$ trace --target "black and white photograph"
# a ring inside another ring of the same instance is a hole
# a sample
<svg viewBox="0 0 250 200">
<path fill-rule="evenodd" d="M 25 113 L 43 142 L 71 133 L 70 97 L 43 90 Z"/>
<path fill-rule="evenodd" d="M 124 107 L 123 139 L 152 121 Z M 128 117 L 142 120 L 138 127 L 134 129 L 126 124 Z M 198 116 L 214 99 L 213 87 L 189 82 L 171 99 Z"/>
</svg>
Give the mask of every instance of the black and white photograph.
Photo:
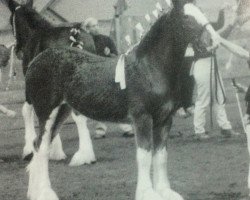
<svg viewBox="0 0 250 200">
<path fill-rule="evenodd" d="M 250 200 L 250 0 L 0 0 L 0 200 Z"/>
</svg>

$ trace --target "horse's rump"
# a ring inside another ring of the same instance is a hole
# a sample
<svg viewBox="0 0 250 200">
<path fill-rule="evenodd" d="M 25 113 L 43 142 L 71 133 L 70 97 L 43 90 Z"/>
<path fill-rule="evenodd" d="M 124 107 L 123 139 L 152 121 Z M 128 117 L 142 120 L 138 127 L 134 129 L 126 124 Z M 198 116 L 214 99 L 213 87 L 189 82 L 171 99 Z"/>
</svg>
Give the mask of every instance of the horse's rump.
<svg viewBox="0 0 250 200">
<path fill-rule="evenodd" d="M 42 108 L 45 103 L 51 107 L 55 107 L 64 101 L 66 102 L 75 109 L 88 117 L 97 119 L 97 120 L 120 121 L 127 117 L 127 103 L 128 105 L 126 90 L 121 90 L 119 84 L 115 82 L 115 70 L 117 59 L 100 57 L 90 53 L 72 48 L 50 48 L 41 53 L 31 62 L 26 75 L 26 98 L 31 103 L 36 102 L 38 106 Z"/>
</svg>

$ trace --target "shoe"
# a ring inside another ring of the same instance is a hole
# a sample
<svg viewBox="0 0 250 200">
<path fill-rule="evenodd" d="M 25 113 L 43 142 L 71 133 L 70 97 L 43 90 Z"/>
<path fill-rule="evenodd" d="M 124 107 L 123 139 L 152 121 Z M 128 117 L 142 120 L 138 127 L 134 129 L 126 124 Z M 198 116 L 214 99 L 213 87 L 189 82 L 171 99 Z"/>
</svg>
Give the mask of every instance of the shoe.
<svg viewBox="0 0 250 200">
<path fill-rule="evenodd" d="M 94 139 L 103 139 L 107 136 L 106 135 L 102 135 L 96 134 L 94 137 Z"/>
<path fill-rule="evenodd" d="M 188 114 L 182 106 L 181 108 L 180 108 L 176 111 L 176 115 L 181 118 L 186 118 L 190 116 L 189 113 Z"/>
<path fill-rule="evenodd" d="M 121 135 L 126 138 L 130 138 L 135 136 L 134 132 L 130 131 L 126 131 L 128 132 L 125 132 Z"/>
<path fill-rule="evenodd" d="M 233 136 L 239 136 L 240 134 L 239 133 L 234 131 L 235 130 L 229 129 L 221 129 L 221 133 L 225 138 L 229 138 Z"/>
<path fill-rule="evenodd" d="M 194 106 L 191 106 L 187 108 L 186 111 L 189 115 L 193 115 L 194 113 Z"/>
<path fill-rule="evenodd" d="M 96 129 L 95 133 L 96 131 L 96 133 L 94 137 L 94 139 L 102 139 L 106 137 L 106 132 L 103 128 L 99 128 L 97 129 Z"/>
<path fill-rule="evenodd" d="M 201 133 L 195 133 L 194 139 L 195 138 L 197 140 L 206 140 L 210 138 L 210 136 L 206 133 L 208 132 L 205 132 Z"/>
</svg>

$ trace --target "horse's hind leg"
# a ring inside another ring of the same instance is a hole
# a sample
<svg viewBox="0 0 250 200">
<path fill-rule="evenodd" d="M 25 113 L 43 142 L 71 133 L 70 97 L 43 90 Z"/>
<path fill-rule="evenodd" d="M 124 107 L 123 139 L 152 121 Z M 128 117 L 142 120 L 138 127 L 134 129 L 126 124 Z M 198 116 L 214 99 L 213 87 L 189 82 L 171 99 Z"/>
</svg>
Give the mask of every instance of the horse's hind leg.
<svg viewBox="0 0 250 200">
<path fill-rule="evenodd" d="M 73 112 L 72 115 L 73 118 L 76 123 L 78 129 L 79 139 L 79 148 L 77 152 L 74 155 L 69 165 L 72 166 L 79 166 L 85 164 L 90 164 L 96 161 L 96 160 L 93 148 L 92 142 L 89 131 L 87 125 L 87 118 L 84 116 L 75 112 Z"/>
<path fill-rule="evenodd" d="M 168 157 L 167 150 L 167 142 L 168 134 L 170 130 L 172 122 L 172 120 L 169 120 L 167 124 L 167 125 L 164 126 L 154 127 L 154 146 L 153 167 L 153 183 L 155 191 L 165 200 L 183 200 L 183 198 L 177 193 L 171 189 L 170 190 L 170 186 L 167 173 L 167 155 Z"/>
<path fill-rule="evenodd" d="M 54 138 L 50 147 L 50 154 L 49 156 L 50 160 L 62 160 L 66 158 L 66 156 L 63 150 L 61 139 L 59 134 L 58 133 L 61 126 L 68 117 L 69 116 L 71 112 L 71 108 L 66 104 L 62 104 L 58 112 L 58 114 L 56 120 L 54 129 L 53 134 L 56 134 L 52 136 Z"/>
<path fill-rule="evenodd" d="M 50 115 L 46 117 L 47 116 L 40 117 L 38 113 L 38 116 L 40 132 L 36 145 L 37 152 L 35 151 L 31 162 L 28 167 L 29 176 L 28 197 L 31 200 L 58 200 L 56 193 L 52 190 L 50 181 L 49 176 L 48 166 L 49 158 L 49 148 L 55 131 L 57 126 L 56 124 L 59 110 L 61 106 L 58 106 L 50 112 Z"/>
<path fill-rule="evenodd" d="M 147 114 L 141 113 L 143 114 L 135 114 L 135 116 L 132 115 L 136 133 L 136 139 L 137 149 L 136 153 L 138 170 L 138 175 L 136 193 L 136 200 L 163 200 L 163 198 L 155 191 L 154 191 L 150 174 L 152 161 L 153 149 L 153 132 L 152 134 L 153 121 L 151 116 Z"/>
<path fill-rule="evenodd" d="M 30 104 L 27 102 L 25 102 L 22 109 L 22 113 L 25 125 L 25 145 L 23 149 L 23 159 L 26 160 L 30 160 L 32 157 L 34 150 L 34 148 L 33 143 L 37 136 L 35 131 L 34 118 L 34 113 L 32 104 Z"/>
</svg>

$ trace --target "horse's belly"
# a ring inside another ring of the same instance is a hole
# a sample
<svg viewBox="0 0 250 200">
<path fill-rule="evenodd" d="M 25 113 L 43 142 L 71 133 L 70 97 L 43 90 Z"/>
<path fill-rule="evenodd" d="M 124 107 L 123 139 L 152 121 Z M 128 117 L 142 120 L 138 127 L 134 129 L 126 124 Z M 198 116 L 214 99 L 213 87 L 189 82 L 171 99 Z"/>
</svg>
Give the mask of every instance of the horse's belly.
<svg viewBox="0 0 250 200">
<path fill-rule="evenodd" d="M 117 93 L 97 93 L 99 92 L 93 93 L 95 92 L 91 93 L 89 91 L 85 91 L 80 94 L 72 94 L 66 97 L 66 101 L 71 107 L 79 112 L 84 115 L 90 118 L 102 121 L 107 121 L 118 122 L 123 120 L 127 118 L 128 112 L 128 106 L 126 98 L 124 95 Z"/>
</svg>

